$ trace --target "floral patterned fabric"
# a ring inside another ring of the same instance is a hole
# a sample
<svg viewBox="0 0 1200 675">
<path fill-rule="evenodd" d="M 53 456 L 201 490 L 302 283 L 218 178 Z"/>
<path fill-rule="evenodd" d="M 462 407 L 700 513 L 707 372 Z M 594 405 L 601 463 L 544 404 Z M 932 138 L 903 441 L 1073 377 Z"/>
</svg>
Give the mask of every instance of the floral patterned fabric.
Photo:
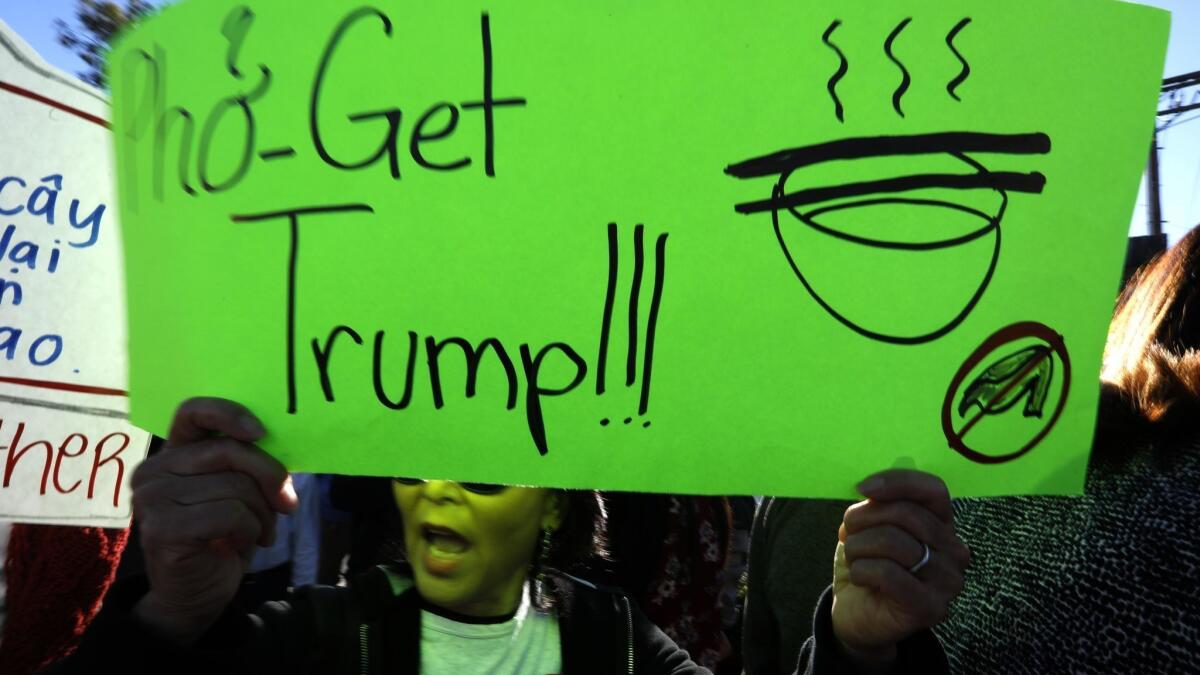
<svg viewBox="0 0 1200 675">
<path fill-rule="evenodd" d="M 730 516 L 727 503 L 723 497 L 693 497 L 669 496 L 666 518 L 666 535 L 661 549 L 659 575 L 646 594 L 637 599 L 644 613 L 699 664 L 715 672 L 719 663 L 733 652 L 723 628 L 719 603 L 729 542 Z"/>
</svg>

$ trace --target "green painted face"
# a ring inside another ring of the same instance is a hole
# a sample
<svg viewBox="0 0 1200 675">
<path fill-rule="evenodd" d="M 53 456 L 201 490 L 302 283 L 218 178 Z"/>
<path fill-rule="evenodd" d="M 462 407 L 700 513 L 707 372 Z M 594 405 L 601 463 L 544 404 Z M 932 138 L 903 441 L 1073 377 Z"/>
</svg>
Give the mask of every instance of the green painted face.
<svg viewBox="0 0 1200 675">
<path fill-rule="evenodd" d="M 451 481 L 432 481 L 410 484 L 393 481 L 393 492 L 404 522 L 404 541 L 418 591 L 424 599 L 447 610 L 466 615 L 484 617 L 508 614 L 517 607 L 540 532 L 544 528 L 556 529 L 562 522 L 561 501 L 555 492 L 538 488 L 508 487 L 494 494 L 479 494 Z"/>
</svg>

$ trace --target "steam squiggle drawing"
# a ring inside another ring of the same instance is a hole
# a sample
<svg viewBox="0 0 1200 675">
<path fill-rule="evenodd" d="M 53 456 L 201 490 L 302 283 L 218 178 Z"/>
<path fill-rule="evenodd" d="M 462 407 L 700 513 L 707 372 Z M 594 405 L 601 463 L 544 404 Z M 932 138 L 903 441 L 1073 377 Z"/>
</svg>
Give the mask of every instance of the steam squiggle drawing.
<svg viewBox="0 0 1200 675">
<path fill-rule="evenodd" d="M 955 89 L 970 75 L 971 70 L 969 64 L 959 51 L 955 47 L 953 42 L 959 32 L 971 22 L 971 18 L 964 18 L 949 32 L 946 38 L 946 43 L 950 49 L 962 64 L 963 68 L 961 72 L 947 85 L 947 92 L 957 101 L 961 101 L 960 97 L 955 93 Z"/>
<path fill-rule="evenodd" d="M 893 94 L 893 107 L 900 116 L 904 118 L 904 114 L 900 104 L 903 96 L 909 87 L 911 80 L 909 73 L 904 66 L 895 56 L 892 51 L 892 46 L 896 38 L 911 21 L 911 17 L 903 20 L 890 34 L 884 44 L 884 50 L 889 59 L 901 70 L 902 76 L 902 82 Z"/>
<path fill-rule="evenodd" d="M 829 40 L 832 34 L 841 24 L 840 20 L 834 20 L 827 29 L 822 37 L 822 41 L 837 53 L 840 61 L 839 68 L 828 82 L 827 88 L 832 99 L 835 105 L 836 116 L 840 122 L 844 122 L 844 111 L 843 106 L 836 93 L 836 86 L 840 80 L 844 77 L 848 70 L 848 62 L 841 50 Z"/>
</svg>

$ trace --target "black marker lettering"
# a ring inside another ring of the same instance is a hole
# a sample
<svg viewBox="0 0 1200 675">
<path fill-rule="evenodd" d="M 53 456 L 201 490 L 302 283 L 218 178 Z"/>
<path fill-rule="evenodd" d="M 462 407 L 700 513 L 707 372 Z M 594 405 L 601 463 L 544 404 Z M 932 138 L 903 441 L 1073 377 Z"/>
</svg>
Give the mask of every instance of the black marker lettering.
<svg viewBox="0 0 1200 675">
<path fill-rule="evenodd" d="M 564 343 L 551 343 L 542 348 L 536 355 L 532 357 L 528 343 L 520 345 L 520 352 L 527 384 L 526 405 L 527 422 L 530 434 L 541 455 L 546 455 L 548 451 L 541 401 L 542 396 L 558 396 L 568 393 L 582 382 L 586 375 L 587 369 L 586 363 L 573 348 Z M 564 387 L 554 389 L 543 387 L 539 382 L 539 374 L 543 359 L 553 350 L 559 351 L 574 363 L 576 371 L 570 383 Z"/>
<path fill-rule="evenodd" d="M 639 406 L 639 415 L 645 415 L 648 410 L 656 329 L 665 279 L 666 245 L 668 235 L 664 233 L 657 238 L 655 253 L 655 276 L 650 308 L 647 322 L 646 339 Z"/>
<path fill-rule="evenodd" d="M 442 102 L 433 106 L 420 118 L 415 127 L 410 140 L 410 153 L 416 163 L 425 168 L 447 171 L 464 167 L 470 164 L 471 158 L 465 157 L 446 163 L 437 163 L 426 159 L 421 151 L 420 144 L 426 141 L 435 141 L 446 137 L 453 133 L 457 125 L 460 114 L 458 109 L 453 104 Z M 442 110 L 448 110 L 450 114 L 449 119 L 441 129 L 428 134 L 423 131 L 434 115 Z"/>
<path fill-rule="evenodd" d="M 452 337 L 437 341 L 431 336 L 425 338 L 425 343 L 434 404 L 437 409 L 444 407 L 438 358 L 443 348 L 449 344 L 454 344 L 462 349 L 467 362 L 467 374 L 465 394 L 467 398 L 475 397 L 479 365 L 484 351 L 490 346 L 504 368 L 509 384 L 506 407 L 510 410 L 516 407 L 517 375 L 513 364 L 502 344 L 496 338 L 486 338 L 475 348 L 464 338 Z"/>
<path fill-rule="evenodd" d="M 376 332 L 374 344 L 373 365 L 373 384 L 376 396 L 380 403 L 386 407 L 393 410 L 406 409 L 410 402 L 412 393 L 418 340 L 417 332 L 409 331 L 409 356 L 407 364 L 404 394 L 398 401 L 393 401 L 387 396 L 382 379 L 382 354 L 385 332 L 381 330 Z"/>
<path fill-rule="evenodd" d="M 481 108 L 483 112 L 485 127 L 485 174 L 490 177 L 495 177 L 494 155 L 495 137 L 494 126 L 494 109 L 500 107 L 524 106 L 527 100 L 522 97 L 495 99 L 493 93 L 493 65 L 489 15 L 485 12 L 481 17 L 481 34 L 484 70 L 483 81 L 483 101 L 465 102 L 461 105 L 465 109 Z"/>
<path fill-rule="evenodd" d="M 297 208 L 263 213 L 231 216 L 233 222 L 256 222 L 286 218 L 289 222 L 289 249 L 286 294 L 286 346 L 287 410 L 288 414 L 295 414 L 297 409 L 295 361 L 295 326 L 298 262 L 299 230 L 299 216 L 322 213 L 363 212 L 375 213 L 370 206 L 363 204 L 335 205 Z"/>
<path fill-rule="evenodd" d="M 371 7 L 363 7 L 349 13 L 335 29 L 320 59 L 310 99 L 309 112 L 309 122 L 310 134 L 317 154 L 325 163 L 335 168 L 351 170 L 369 167 L 384 155 L 388 155 L 392 178 L 400 178 L 396 145 L 401 119 L 401 111 L 397 109 L 360 113 L 348 116 L 350 121 L 359 122 L 382 118 L 387 121 L 388 131 L 379 148 L 371 156 L 356 162 L 344 162 L 333 157 L 323 141 L 318 120 L 318 110 L 320 98 L 330 60 L 350 27 L 361 20 L 374 15 L 380 20 L 385 34 L 390 38 L 394 29 L 390 20 L 383 12 Z"/>
<path fill-rule="evenodd" d="M 311 345 L 319 373 L 322 390 L 327 401 L 334 402 L 334 396 L 328 370 L 334 344 L 338 336 L 343 333 L 349 335 L 357 344 L 362 345 L 363 341 L 361 337 L 353 328 L 343 325 L 339 325 L 332 330 L 326 339 L 323 350 L 317 339 L 313 339 Z"/>
</svg>

